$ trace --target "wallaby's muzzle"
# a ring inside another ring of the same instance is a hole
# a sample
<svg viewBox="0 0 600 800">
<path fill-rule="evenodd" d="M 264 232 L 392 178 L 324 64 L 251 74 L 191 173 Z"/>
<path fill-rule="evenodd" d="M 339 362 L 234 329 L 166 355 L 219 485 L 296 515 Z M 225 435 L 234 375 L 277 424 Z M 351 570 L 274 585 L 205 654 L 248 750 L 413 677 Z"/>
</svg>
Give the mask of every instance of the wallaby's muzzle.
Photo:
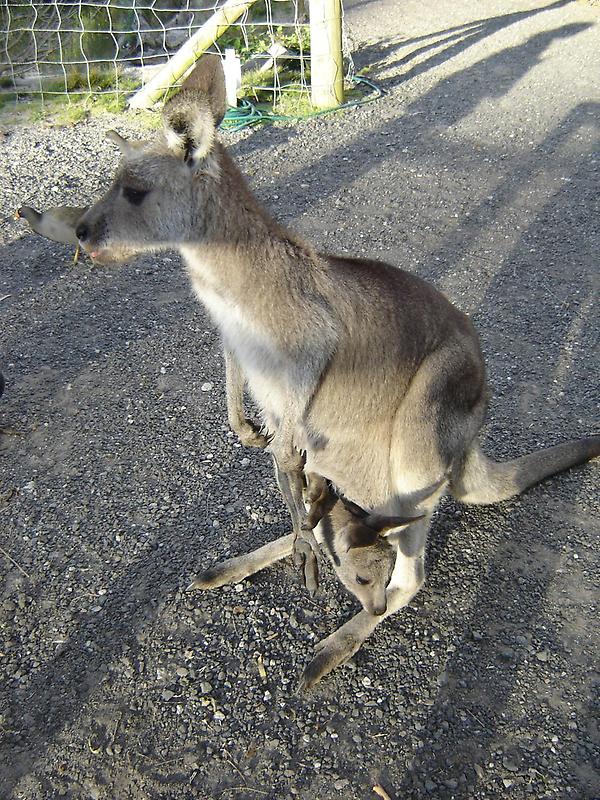
<svg viewBox="0 0 600 800">
<path fill-rule="evenodd" d="M 80 222 L 77 226 L 75 232 L 77 237 L 81 244 L 85 244 L 85 243 L 89 237 L 89 232 L 90 230 L 88 225 L 84 222 Z"/>
</svg>

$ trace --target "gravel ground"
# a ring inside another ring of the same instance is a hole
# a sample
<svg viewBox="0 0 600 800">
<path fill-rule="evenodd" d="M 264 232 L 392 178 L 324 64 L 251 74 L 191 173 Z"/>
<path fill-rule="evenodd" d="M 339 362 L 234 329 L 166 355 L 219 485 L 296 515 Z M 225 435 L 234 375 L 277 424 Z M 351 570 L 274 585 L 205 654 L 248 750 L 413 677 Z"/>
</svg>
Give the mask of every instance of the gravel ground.
<svg viewBox="0 0 600 800">
<path fill-rule="evenodd" d="M 109 126 L 137 136 L 135 120 L 126 117 L 57 129 L 43 124 L 6 130 L 1 142 L 0 367 L 7 381 L 0 403 L 0 425 L 18 432 L 0 439 L 0 796 L 3 800 L 193 798 L 368 800 L 377 781 L 395 798 L 591 798 L 599 796 L 598 678 L 597 463 L 550 480 L 517 500 L 480 510 L 445 501 L 435 519 L 428 554 L 428 584 L 408 608 L 383 624 L 350 664 L 331 675 L 307 697 L 294 690 L 315 643 L 356 610 L 329 571 L 319 596 L 310 602 L 290 564 L 282 564 L 234 588 L 190 596 L 182 591 L 194 571 L 289 531 L 266 456 L 240 448 L 226 426 L 222 359 L 217 336 L 190 290 L 177 256 L 165 255 L 116 269 L 70 264 L 70 250 L 28 234 L 11 217 L 17 205 L 85 204 L 108 184 L 116 151 L 102 136 Z M 330 251 L 383 257 L 432 281 L 473 317 L 483 339 L 494 396 L 485 433 L 486 450 L 502 458 L 598 429 L 598 317 L 593 307 L 600 249 L 600 8 L 583 2 L 537 2 L 349 0 L 346 16 L 361 47 L 357 57 L 389 91 L 385 99 L 353 111 L 288 127 L 257 129 L 228 141 L 259 195 L 278 217 Z"/>
</svg>

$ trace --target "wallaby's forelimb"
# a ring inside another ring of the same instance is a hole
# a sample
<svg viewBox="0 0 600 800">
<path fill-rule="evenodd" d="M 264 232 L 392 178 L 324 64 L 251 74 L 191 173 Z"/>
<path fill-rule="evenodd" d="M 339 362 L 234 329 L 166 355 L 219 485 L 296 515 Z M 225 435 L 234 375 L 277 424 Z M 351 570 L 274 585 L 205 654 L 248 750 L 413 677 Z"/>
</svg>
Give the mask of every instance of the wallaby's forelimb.
<svg viewBox="0 0 600 800">
<path fill-rule="evenodd" d="M 259 426 L 246 417 L 243 402 L 243 394 L 245 382 L 245 377 L 238 361 L 225 346 L 224 351 L 226 382 L 226 391 L 228 422 L 231 428 L 245 446 L 265 449 L 269 443 L 268 439 L 260 431 Z"/>
<path fill-rule="evenodd" d="M 199 589 L 214 589 L 225 585 L 237 583 L 288 556 L 292 554 L 294 538 L 294 534 L 288 534 L 249 553 L 221 562 L 199 574 L 187 588 L 188 591 Z"/>
<path fill-rule="evenodd" d="M 457 478 L 453 477 L 451 483 L 451 493 L 457 499 L 468 504 L 491 504 L 511 498 L 552 475 L 585 462 L 600 455 L 600 435 L 594 435 L 577 440 L 573 440 L 505 462 L 495 462 L 484 455 L 476 444 L 467 455 L 463 467 Z"/>
<path fill-rule="evenodd" d="M 314 529 L 323 518 L 331 511 L 333 507 L 338 501 L 336 494 L 332 491 L 326 479 L 314 473 L 310 473 L 306 475 L 306 499 L 310 507 L 307 514 L 307 523 L 310 529 Z"/>
<path fill-rule="evenodd" d="M 284 425 L 282 430 L 278 431 L 269 448 L 272 454 L 277 482 L 292 519 L 294 534 L 296 538 L 294 549 L 294 563 L 302 569 L 304 582 L 310 594 L 314 596 L 318 587 L 318 572 L 317 559 L 318 547 L 309 523 L 303 500 L 304 478 L 304 460 L 300 453 L 294 450 L 290 453 L 286 443 L 292 442 L 292 433 L 290 427 Z M 246 418 L 243 401 L 243 395 L 246 378 L 237 358 L 225 346 L 224 353 L 226 373 L 226 391 L 228 420 L 231 427 L 244 445 L 264 449 L 269 445 L 269 441 L 259 430 L 257 426 Z M 281 462 L 285 463 L 285 469 L 281 467 Z"/>
</svg>

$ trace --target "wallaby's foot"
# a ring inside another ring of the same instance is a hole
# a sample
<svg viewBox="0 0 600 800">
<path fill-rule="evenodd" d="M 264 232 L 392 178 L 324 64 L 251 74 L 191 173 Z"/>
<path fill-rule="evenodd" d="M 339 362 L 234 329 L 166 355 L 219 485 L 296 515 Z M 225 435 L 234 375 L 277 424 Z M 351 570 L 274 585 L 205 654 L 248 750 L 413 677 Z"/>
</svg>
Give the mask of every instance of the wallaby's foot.
<svg viewBox="0 0 600 800">
<path fill-rule="evenodd" d="M 195 577 L 191 584 L 187 587 L 186 591 L 215 589 L 227 585 L 238 583 L 252 573 L 248 571 L 249 556 L 243 556 L 222 561 L 205 570 Z"/>
<path fill-rule="evenodd" d="M 187 586 L 186 591 L 215 589 L 233 582 L 228 572 L 225 568 L 225 564 L 219 564 L 204 571 L 195 577 L 191 583 Z"/>
<path fill-rule="evenodd" d="M 351 630 L 344 631 L 344 626 L 315 645 L 316 654 L 304 671 L 298 687 L 299 692 L 308 691 L 324 677 L 338 666 L 344 663 L 356 653 L 364 641 L 363 637 Z"/>
<path fill-rule="evenodd" d="M 261 449 L 266 449 L 269 444 L 269 440 L 265 435 L 260 432 L 260 427 L 251 421 L 246 419 L 244 422 L 236 427 L 235 431 L 240 441 L 244 446 Z"/>
<path fill-rule="evenodd" d="M 198 590 L 207 590 L 237 583 L 291 554 L 293 545 L 294 534 L 289 534 L 264 545 L 249 553 L 228 559 L 213 566 L 197 575 L 187 589 L 189 591 Z"/>
</svg>

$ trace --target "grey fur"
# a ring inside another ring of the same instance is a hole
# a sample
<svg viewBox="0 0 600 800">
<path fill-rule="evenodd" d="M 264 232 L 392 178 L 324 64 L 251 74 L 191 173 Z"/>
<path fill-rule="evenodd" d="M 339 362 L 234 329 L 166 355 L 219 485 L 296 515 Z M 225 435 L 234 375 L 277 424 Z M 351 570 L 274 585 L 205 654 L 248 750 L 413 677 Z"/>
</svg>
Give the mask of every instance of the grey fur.
<svg viewBox="0 0 600 800">
<path fill-rule="evenodd" d="M 311 246 L 278 225 L 256 201 L 233 162 L 215 136 L 216 99 L 222 91 L 222 76 L 211 67 L 214 76 L 199 89 L 179 94 L 164 107 L 165 130 L 161 137 L 125 155 L 111 190 L 85 214 L 77 229 L 84 247 L 101 261 L 125 260 L 143 252 L 176 249 L 183 255 L 194 289 L 222 334 L 225 346 L 239 362 L 270 439 L 269 447 L 285 475 L 301 476 L 301 452 L 306 452 L 306 470 L 327 477 L 345 496 L 364 508 L 388 515 L 422 516 L 398 543 L 394 572 L 387 590 L 386 616 L 408 604 L 424 581 L 424 553 L 430 518 L 440 497 L 449 489 L 460 499 L 489 503 L 518 492 L 544 477 L 600 453 L 600 436 L 591 437 L 498 466 L 481 455 L 477 441 L 487 406 L 486 374 L 477 334 L 468 318 L 425 281 L 386 263 L 318 254 Z M 354 653 L 382 619 L 363 611 L 326 639 L 304 675 L 307 687 Z M 148 192 L 142 203 L 135 205 L 127 201 L 122 186 Z M 326 446 L 312 448 L 315 437 Z"/>
</svg>

